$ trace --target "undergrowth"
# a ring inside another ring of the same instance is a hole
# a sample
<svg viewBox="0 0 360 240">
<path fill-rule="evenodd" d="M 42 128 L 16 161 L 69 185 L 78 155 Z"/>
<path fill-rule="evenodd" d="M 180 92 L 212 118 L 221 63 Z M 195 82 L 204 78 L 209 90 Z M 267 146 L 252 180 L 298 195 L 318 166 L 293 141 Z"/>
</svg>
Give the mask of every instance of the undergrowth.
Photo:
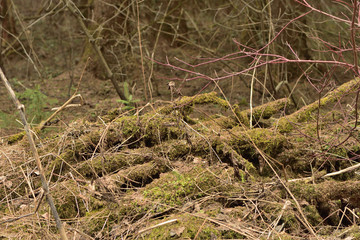
<svg viewBox="0 0 360 240">
<path fill-rule="evenodd" d="M 58 101 L 55 99 L 49 97 L 43 93 L 40 88 L 40 85 L 36 85 L 35 88 L 26 88 L 26 91 L 16 93 L 16 95 L 21 102 L 25 105 L 25 110 L 28 117 L 28 121 L 33 124 L 37 124 L 48 117 L 51 113 L 47 109 L 52 105 L 56 104 Z M 5 129 L 20 127 L 19 123 L 15 120 L 19 117 L 14 114 L 5 112 L 0 110 L 0 127 Z"/>
</svg>

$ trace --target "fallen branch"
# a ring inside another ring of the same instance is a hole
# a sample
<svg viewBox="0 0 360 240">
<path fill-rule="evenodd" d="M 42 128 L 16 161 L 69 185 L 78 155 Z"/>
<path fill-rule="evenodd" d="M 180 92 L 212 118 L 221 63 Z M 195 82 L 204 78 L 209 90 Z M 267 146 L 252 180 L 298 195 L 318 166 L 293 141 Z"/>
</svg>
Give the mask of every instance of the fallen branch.
<svg viewBox="0 0 360 240">
<path fill-rule="evenodd" d="M 43 191 L 42 191 L 37 205 L 35 209 L 32 213 L 27 214 L 17 217 L 5 220 L 1 222 L 0 221 L 0 225 L 5 224 L 3 223 L 8 223 L 16 221 L 23 218 L 31 216 L 37 213 L 38 210 L 40 206 L 42 200 L 44 196 Z"/>
<path fill-rule="evenodd" d="M 72 100 L 78 97 L 80 98 L 81 102 L 81 104 L 77 104 L 76 106 L 81 106 L 83 103 L 83 99 L 81 95 L 79 94 L 75 95 L 74 95 L 65 102 L 61 107 L 57 108 L 56 109 L 56 110 L 49 118 L 44 121 L 42 121 L 36 129 L 37 131 L 41 131 L 46 125 L 49 122 L 56 116 L 59 112 L 68 107 L 70 107 Z"/>
<path fill-rule="evenodd" d="M 49 122 L 61 111 L 69 107 L 78 107 L 83 105 L 83 99 L 81 95 L 80 94 L 74 95 L 68 100 L 60 107 L 51 110 L 56 110 L 49 118 L 43 121 L 36 127 L 32 130 L 36 133 L 38 133 L 45 128 Z M 26 132 L 24 131 L 17 133 L 8 137 L 8 141 L 7 139 L 8 144 L 12 144 L 21 140 L 25 136 Z M 73 99 L 77 98 L 78 96 L 82 102 L 79 104 L 69 104 L 71 103 Z"/>
<path fill-rule="evenodd" d="M 280 132 L 289 132 L 295 127 L 296 123 L 300 123 L 308 121 L 310 115 L 321 107 L 336 101 L 344 96 L 344 94 L 349 93 L 358 87 L 360 82 L 360 78 L 356 78 L 352 80 L 343 84 L 329 93 L 324 97 L 319 100 L 321 101 L 316 101 L 302 108 L 295 112 L 290 115 L 280 118 L 274 125 L 278 128 Z"/>
<path fill-rule="evenodd" d="M 319 177 L 315 176 L 302 178 L 294 179 L 289 180 L 288 182 L 305 181 L 315 180 L 319 178 L 325 178 L 334 176 L 342 174 L 356 169 L 360 167 L 360 163 L 359 163 L 357 164 L 356 164 L 347 168 L 334 172 L 329 173 L 321 176 Z"/>
<path fill-rule="evenodd" d="M 176 219 L 172 219 L 167 221 L 166 221 L 155 225 L 144 229 L 139 230 L 138 234 L 139 233 L 140 234 L 153 229 L 161 226 L 175 222 L 179 221 Z"/>
</svg>

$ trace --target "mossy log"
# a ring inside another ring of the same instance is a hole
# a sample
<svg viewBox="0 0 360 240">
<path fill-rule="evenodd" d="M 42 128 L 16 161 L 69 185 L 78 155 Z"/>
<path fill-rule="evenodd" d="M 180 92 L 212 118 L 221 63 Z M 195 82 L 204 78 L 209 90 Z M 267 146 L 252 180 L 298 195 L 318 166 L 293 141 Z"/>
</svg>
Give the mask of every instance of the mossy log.
<svg viewBox="0 0 360 240">
<path fill-rule="evenodd" d="M 225 109 L 229 108 L 229 103 L 225 100 L 218 97 L 216 92 L 212 92 L 208 93 L 205 93 L 196 95 L 192 97 L 185 96 L 180 98 L 181 99 L 175 100 L 171 105 L 158 109 L 159 113 L 167 115 L 173 111 L 176 110 L 183 112 L 186 116 L 187 115 L 192 111 L 194 105 L 210 104 L 214 104 L 224 108 Z"/>
<path fill-rule="evenodd" d="M 75 167 L 76 171 L 85 177 L 90 178 L 96 178 L 119 170 L 148 162 L 154 159 L 154 154 L 149 151 L 149 148 L 140 148 L 136 149 L 130 149 L 119 152 L 109 153 L 100 154 L 94 157 L 84 161 Z"/>
<path fill-rule="evenodd" d="M 310 120 L 312 113 L 319 109 L 318 108 L 322 107 L 339 100 L 348 94 L 354 91 L 358 87 L 360 79 L 356 78 L 343 84 L 334 90 L 330 92 L 325 96 L 318 101 L 316 101 L 310 104 L 287 116 L 281 117 L 278 121 L 274 123 L 274 127 L 276 127 L 279 131 L 283 133 L 292 131 L 296 124 L 306 122 Z"/>
<path fill-rule="evenodd" d="M 111 115 L 105 123 L 91 123 L 81 120 L 61 136 L 55 136 L 41 148 L 42 161 L 47 165 L 48 176 L 56 176 L 56 184 L 52 184 L 56 205 L 62 218 L 75 220 L 81 222 L 78 229 L 94 238 L 103 229 L 108 229 L 106 237 L 114 239 L 125 234 L 130 238 L 158 239 L 163 233 L 170 238 L 174 233 L 173 227 L 184 228 L 183 233 L 179 233 L 180 238 L 200 236 L 207 239 L 216 236 L 220 238 L 245 238 L 250 236 L 255 239 L 262 237 L 255 232 L 244 232 L 242 229 L 245 222 L 254 222 L 265 229 L 278 217 L 282 227 L 289 233 L 296 233 L 303 228 L 303 220 L 299 220 L 297 210 L 290 206 L 284 211 L 284 204 L 288 199 L 288 192 L 274 182 L 274 169 L 282 179 L 286 171 L 288 177 L 303 177 L 305 171 L 311 173 L 312 168 L 320 169 L 324 172 L 347 167 L 351 161 L 338 161 L 338 157 L 346 158 L 350 151 L 358 152 L 355 140 L 342 148 L 333 148 L 326 153 L 332 156 L 315 163 L 311 150 L 315 148 L 313 142 L 301 135 L 284 134 L 275 127 L 262 128 L 258 126 L 251 129 L 238 122 L 239 116 L 249 120 L 250 111 L 240 111 L 235 107 L 231 107 L 238 116 L 228 115 L 230 108 L 226 109 L 227 103 L 212 92 L 194 97 L 187 97 L 175 101 L 166 106 L 135 116 L 119 116 Z M 286 184 L 299 203 L 308 222 L 313 226 L 336 225 L 343 221 L 337 212 L 345 211 L 345 207 L 353 209 L 359 209 L 358 197 L 359 182 L 355 180 L 345 182 L 329 181 L 314 184 L 290 182 Z M 276 102 L 254 108 L 253 116 L 256 121 L 269 118 L 276 122 L 276 114 L 290 104 L 285 98 Z M 215 107 L 218 113 L 219 106 L 227 113 L 196 118 L 190 115 L 197 104 L 207 104 Z M 21 174 L 16 180 L 17 188 L 13 193 L 1 192 L 2 198 L 17 198 L 17 194 L 24 194 L 30 191 Z M 151 231 L 147 231 L 143 220 L 152 225 L 159 223 L 159 219 L 170 219 L 173 215 L 178 221 L 171 226 L 160 226 Z M 37 194 L 40 185 L 38 179 L 32 178 L 32 186 Z M 348 220 L 352 217 L 346 209 L 345 215 Z M 41 214 L 48 210 L 43 207 L 39 208 Z M 6 201 L 0 207 L 6 210 Z M 255 201 L 257 211 L 252 211 Z M 314 126 L 311 122 L 305 126 Z M 332 130 L 338 135 L 337 129 Z M 271 178 L 271 184 L 266 183 Z M 236 226 L 229 223 L 236 222 Z M 263 160 L 264 155 L 268 161 Z M 197 235 L 199 229 L 203 230 Z M 263 217 L 259 217 L 259 211 Z M 291 238 L 290 234 L 285 236 Z"/>
<path fill-rule="evenodd" d="M 177 118 L 173 116 L 153 115 L 147 114 L 138 119 L 136 116 L 124 116 L 111 123 L 109 127 L 103 130 L 98 126 L 80 136 L 72 142 L 67 145 L 64 152 L 58 156 L 55 160 L 51 162 L 50 168 L 59 171 L 61 166 L 67 169 L 67 165 L 80 162 L 84 161 L 89 158 L 95 153 L 101 150 L 105 151 L 112 147 L 117 146 L 120 148 L 127 147 L 134 148 L 143 146 L 150 147 L 164 141 L 172 139 L 181 139 L 186 133 L 182 128 L 177 127 Z M 65 161 L 66 165 L 62 165 L 63 161 Z M 101 142 L 101 147 L 97 146 Z"/>
<path fill-rule="evenodd" d="M 252 113 L 252 117 L 254 122 L 258 121 L 261 119 L 268 119 L 274 115 L 284 111 L 285 107 L 290 107 L 292 106 L 292 102 L 287 98 L 283 98 L 281 99 L 275 100 L 253 108 Z M 239 110 L 239 106 L 235 104 L 234 107 L 234 111 L 239 121 L 243 124 L 248 127 L 250 126 L 250 116 L 251 112 L 250 109 L 241 111 Z"/>
<path fill-rule="evenodd" d="M 305 199 L 309 203 L 316 206 L 316 211 L 324 218 L 326 222 L 332 225 L 338 224 L 343 216 L 341 215 L 345 214 L 347 218 L 353 219 L 352 213 L 344 209 L 360 209 L 360 204 L 359 200 L 360 196 L 359 190 L 360 186 L 360 181 L 351 181 L 341 182 L 330 180 L 315 184 L 311 183 L 299 182 L 290 183 L 289 186 L 290 190 L 294 193 L 295 196 L 301 199 Z"/>
<path fill-rule="evenodd" d="M 166 165 L 166 161 L 162 159 L 159 159 L 130 167 L 124 170 L 121 170 L 113 174 L 107 175 L 98 179 L 95 181 L 99 184 L 100 188 L 105 187 L 107 191 L 116 192 L 121 192 L 128 188 L 135 187 L 142 187 L 151 182 L 155 179 L 159 178 L 160 174 L 170 170 L 170 168 Z"/>
</svg>

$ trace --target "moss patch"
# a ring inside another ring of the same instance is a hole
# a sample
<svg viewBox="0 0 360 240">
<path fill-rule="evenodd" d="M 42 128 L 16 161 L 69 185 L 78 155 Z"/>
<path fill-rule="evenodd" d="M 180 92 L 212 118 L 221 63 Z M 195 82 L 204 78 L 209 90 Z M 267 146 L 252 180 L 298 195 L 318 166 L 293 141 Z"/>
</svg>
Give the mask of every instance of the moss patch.
<svg viewBox="0 0 360 240">
<path fill-rule="evenodd" d="M 228 179 L 225 178 L 229 176 L 221 172 L 217 171 L 213 172 L 210 170 L 200 167 L 196 167 L 189 172 L 182 174 L 177 171 L 173 171 L 162 175 L 160 179 L 156 180 L 145 188 L 144 195 L 152 200 L 158 200 L 167 205 L 172 206 L 181 205 L 188 201 L 205 196 L 209 192 L 214 193 L 222 191 L 226 189 L 231 189 L 232 187 Z"/>
</svg>

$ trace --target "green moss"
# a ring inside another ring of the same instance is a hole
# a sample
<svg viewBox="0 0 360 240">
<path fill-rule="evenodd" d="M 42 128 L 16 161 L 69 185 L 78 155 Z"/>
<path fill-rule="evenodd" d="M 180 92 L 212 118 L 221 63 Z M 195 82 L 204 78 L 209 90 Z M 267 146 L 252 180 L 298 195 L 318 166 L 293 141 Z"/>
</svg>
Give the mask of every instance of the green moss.
<svg viewBox="0 0 360 240">
<path fill-rule="evenodd" d="M 100 135 L 98 131 L 95 131 L 87 135 L 81 136 L 80 139 L 76 140 L 74 144 L 69 146 L 65 148 L 64 152 L 62 153 L 51 162 L 50 165 L 48 174 L 50 175 L 53 171 L 57 173 L 61 170 L 65 170 L 69 169 L 69 165 L 75 163 L 79 161 L 83 161 L 84 157 L 91 156 L 94 148 L 100 139 Z"/>
<path fill-rule="evenodd" d="M 196 95 L 191 97 L 185 96 L 183 97 L 179 100 L 174 102 L 172 106 L 168 106 L 161 108 L 159 112 L 166 115 L 170 114 L 172 111 L 177 110 L 181 111 L 184 115 L 187 115 L 191 113 L 194 105 L 211 104 L 215 104 L 225 109 L 226 109 L 230 106 L 229 105 L 227 101 L 218 97 L 216 92 L 212 92 L 208 93 L 205 93 Z"/>
<path fill-rule="evenodd" d="M 183 157 L 188 154 L 189 154 L 192 149 L 191 148 L 190 144 L 185 140 L 169 140 L 158 146 L 156 146 L 151 150 L 162 156 L 166 156 L 170 161 L 173 161 Z"/>
<path fill-rule="evenodd" d="M 110 122 L 117 118 L 118 117 L 122 114 L 122 112 L 120 108 L 115 108 L 110 110 L 105 114 L 107 115 L 100 117 L 106 122 Z"/>
<path fill-rule="evenodd" d="M 357 223 L 353 225 L 348 227 L 340 228 L 340 230 L 335 231 L 334 232 L 333 227 L 327 229 L 329 230 L 323 234 L 326 235 L 324 234 L 328 235 L 328 237 L 324 236 L 324 239 L 333 239 L 333 236 L 341 236 L 342 239 L 349 239 L 356 240 L 360 240 L 360 229 Z"/>
<path fill-rule="evenodd" d="M 320 216 L 318 211 L 315 206 L 311 205 L 306 205 L 304 209 L 304 213 L 306 217 L 306 218 L 312 226 L 316 226 L 322 222 L 323 220 L 324 219 Z"/>
<path fill-rule="evenodd" d="M 125 217 L 124 216 L 135 218 L 139 218 L 143 216 L 147 213 L 152 212 L 150 213 L 160 212 L 164 210 L 165 209 L 160 206 L 158 207 L 154 210 L 153 206 L 154 205 L 148 202 L 142 202 L 141 200 L 132 198 L 131 197 L 129 198 L 124 198 L 129 200 L 127 201 L 121 201 L 114 211 L 119 216 Z"/>
<path fill-rule="evenodd" d="M 130 167 L 147 162 L 152 160 L 152 156 L 149 152 L 149 148 L 138 148 L 140 149 L 130 150 L 124 152 L 106 153 L 100 156 L 95 157 L 87 161 L 85 161 L 76 168 L 79 173 L 86 177 L 94 177 L 104 173 L 110 173 L 123 168 Z"/>
<path fill-rule="evenodd" d="M 177 121 L 175 117 L 171 116 L 167 116 L 148 114 L 139 119 L 135 116 L 125 116 L 118 119 L 110 125 L 110 127 L 106 129 L 106 137 L 102 139 L 103 133 L 102 129 L 97 129 L 81 136 L 74 143 L 68 144 L 69 146 L 65 147 L 66 150 L 50 164 L 50 171 L 54 170 L 59 173 L 61 166 L 63 171 L 64 170 L 68 169 L 68 165 L 76 162 L 80 162 L 91 156 L 95 148 L 101 140 L 103 140 L 102 148 L 105 149 L 120 143 L 131 143 L 133 147 L 139 146 L 142 142 L 146 146 L 150 147 L 168 140 L 181 138 L 185 134 L 185 130 L 177 125 L 172 124 Z M 114 166 L 113 163 L 119 163 L 121 168 L 123 159 L 120 155 L 109 159 L 109 163 L 98 161 L 93 161 L 87 168 L 82 165 L 85 172 L 90 173 L 91 168 L 95 168 L 95 172 L 99 172 L 100 168 L 102 170 L 112 171 L 116 170 L 116 164 Z M 142 159 L 136 159 L 141 162 Z M 67 164 L 63 164 L 64 160 Z"/>
<path fill-rule="evenodd" d="M 274 123 L 274 127 L 281 133 L 285 133 L 290 132 L 293 130 L 294 125 L 296 125 L 295 120 L 295 118 L 292 118 L 289 116 L 285 117 L 283 117 L 278 120 L 278 121 Z"/>
<path fill-rule="evenodd" d="M 258 153 L 258 152 L 254 145 L 261 150 L 273 157 L 282 152 L 287 145 L 287 141 L 284 136 L 273 131 L 269 129 L 265 129 L 259 128 L 252 129 L 245 132 L 239 128 L 233 131 L 234 135 L 237 135 L 231 140 L 230 144 L 240 155 L 250 157 L 247 159 L 251 159 L 254 155 Z"/>
<path fill-rule="evenodd" d="M 305 199 L 308 201 L 315 199 L 318 194 L 313 184 L 309 184 L 305 183 L 302 181 L 294 181 L 296 182 L 292 182 L 289 184 L 289 188 L 294 195 L 296 197 L 300 199 Z"/>
<path fill-rule="evenodd" d="M 236 126 L 237 124 L 237 122 L 234 117 L 221 116 L 217 116 L 216 120 L 215 118 L 215 123 L 222 129 L 230 129 Z"/>
<path fill-rule="evenodd" d="M 254 165 L 240 154 L 234 150 L 234 148 L 225 143 L 224 142 L 221 138 L 218 138 L 213 144 L 213 149 L 215 149 L 217 154 L 221 157 L 224 162 L 228 162 L 231 165 L 236 164 L 244 169 L 244 171 L 241 170 L 239 171 L 240 177 L 244 178 L 241 180 L 245 181 L 246 173 L 253 175 L 256 174 L 257 171 Z M 235 149 L 238 147 L 236 145 Z M 227 159 L 231 159 L 230 161 Z"/>
<path fill-rule="evenodd" d="M 147 162 L 143 164 L 130 167 L 119 171 L 111 175 L 105 176 L 103 180 L 104 184 L 100 185 L 100 190 L 102 189 L 106 191 L 110 191 L 120 193 L 124 192 L 124 188 L 138 187 L 142 187 L 151 182 L 155 179 L 159 177 L 160 174 L 165 172 L 169 170 L 169 167 L 165 165 L 165 162 L 160 160 L 155 160 L 153 161 Z M 101 186 L 106 185 L 105 189 Z"/>
<path fill-rule="evenodd" d="M 291 232 L 294 231 L 298 230 L 301 226 L 301 225 L 298 220 L 294 211 L 291 211 L 287 210 L 286 212 L 285 210 L 281 219 L 284 224 L 284 228 Z"/>
<path fill-rule="evenodd" d="M 114 122 L 116 122 L 118 126 L 118 130 L 121 130 L 122 134 L 124 134 L 125 137 L 130 137 L 134 135 L 139 132 L 140 128 L 139 124 L 138 123 L 138 117 L 134 115 L 130 116 L 124 116 L 119 118 Z"/>
<path fill-rule="evenodd" d="M 349 235 L 351 236 L 352 234 L 353 239 L 356 240 L 360 240 L 360 232 L 358 228 L 356 232 L 356 230 Z"/>
<path fill-rule="evenodd" d="M 221 237 L 221 233 L 212 223 L 201 218 L 193 217 L 185 214 L 175 216 L 178 221 L 171 224 L 168 224 L 154 228 L 150 230 L 142 235 L 142 239 L 160 239 L 158 240 L 165 239 L 194 239 L 196 235 L 198 239 L 212 239 Z M 160 221 L 153 221 L 151 225 L 157 225 Z M 180 229 L 183 231 L 179 231 L 179 235 L 176 234 L 176 230 Z M 162 223 L 165 220 L 161 220 Z"/>
<path fill-rule="evenodd" d="M 66 186 L 65 188 L 65 184 L 58 185 L 56 189 L 56 191 L 52 191 L 53 196 L 55 200 L 55 205 L 58 211 L 60 218 L 68 219 L 77 217 L 81 217 L 85 215 L 86 211 L 86 207 L 85 207 L 83 199 L 79 196 L 79 190 L 77 184 L 72 181 L 68 181 L 66 182 Z"/>
<path fill-rule="evenodd" d="M 247 127 L 251 126 L 250 125 L 250 121 L 248 116 L 248 112 L 246 111 L 241 111 L 239 106 L 236 103 L 234 106 L 233 104 L 233 109 L 235 113 L 237 120 L 243 125 Z"/>
<path fill-rule="evenodd" d="M 275 114 L 280 112 L 286 105 L 290 105 L 291 103 L 289 99 L 285 98 L 281 99 L 280 99 L 273 101 L 270 102 L 257 107 L 253 108 L 252 114 L 254 119 L 261 119 L 259 118 L 267 119 L 274 115 Z M 250 115 L 250 110 L 245 110 L 244 113 L 247 113 L 247 115 Z"/>
<path fill-rule="evenodd" d="M 60 218 L 67 219 L 71 218 L 80 217 L 84 215 L 85 213 L 85 207 L 83 204 L 83 203 L 80 198 L 76 198 L 75 196 L 67 196 L 60 199 L 60 201 L 64 201 L 66 203 L 60 204 L 56 204 L 56 207 L 58 211 Z"/>
<path fill-rule="evenodd" d="M 360 79 L 355 79 L 342 84 L 341 86 L 327 94 L 325 97 L 321 98 L 320 103 L 316 101 L 304 107 L 292 114 L 284 117 L 280 118 L 278 122 L 273 125 L 278 128 L 280 132 L 284 133 L 285 132 L 290 132 L 297 123 L 308 122 L 313 118 L 313 113 L 320 107 L 336 101 L 342 96 L 346 93 L 351 91 L 354 87 L 358 85 Z"/>
<path fill-rule="evenodd" d="M 94 235 L 99 232 L 104 228 L 107 229 L 114 225 L 115 224 L 118 217 L 117 218 L 116 212 L 112 210 L 114 209 L 105 208 L 101 208 L 103 209 L 99 209 L 88 212 L 85 217 L 82 218 L 82 224 L 78 227 L 88 235 Z"/>
<path fill-rule="evenodd" d="M 284 240 L 293 240 L 297 238 L 283 231 L 281 232 L 274 232 L 274 230 L 271 238 L 265 237 L 261 237 L 260 240 L 281 240 L 279 239 Z"/>
<path fill-rule="evenodd" d="M 25 135 L 25 131 L 22 131 L 22 132 L 9 136 L 7 139 L 8 144 L 13 144 L 21 140 Z"/>
<path fill-rule="evenodd" d="M 196 199 L 203 196 L 207 192 L 211 193 L 215 193 L 219 191 L 232 188 L 231 184 L 226 184 L 222 181 L 220 176 L 225 175 L 218 170 L 213 173 L 201 167 L 197 167 L 187 173 L 183 174 L 176 171 L 169 172 L 162 175 L 160 179 L 156 180 L 150 184 L 145 187 L 144 196 L 150 199 L 155 201 L 159 201 L 167 205 L 173 206 L 180 205 L 184 204 L 187 200 Z"/>
<path fill-rule="evenodd" d="M 186 133 L 184 129 L 177 124 L 177 116 L 165 116 L 156 114 L 158 115 L 151 115 L 150 119 L 145 118 L 140 121 L 144 129 L 143 140 L 146 146 L 152 146 L 161 143 L 162 141 L 181 138 Z"/>
<path fill-rule="evenodd" d="M 152 146 L 160 143 L 160 141 L 179 138 L 186 133 L 180 128 L 178 124 L 173 124 L 178 122 L 176 116 L 149 113 L 144 115 L 139 118 L 136 116 L 125 116 L 120 118 L 116 120 L 117 125 L 116 130 L 117 132 L 121 131 L 122 137 L 128 141 L 126 142 L 137 142 L 140 138 L 145 144 L 145 146 Z"/>
<path fill-rule="evenodd" d="M 245 236 L 240 234 L 240 233 L 230 230 L 224 230 L 222 231 L 221 232 L 221 238 L 224 239 L 248 239 Z"/>
<path fill-rule="evenodd" d="M 142 186 L 156 178 L 162 173 L 168 171 L 168 168 L 162 160 L 158 160 L 160 161 L 154 161 L 147 163 L 140 165 L 142 166 L 137 166 L 129 168 L 129 170 L 127 170 L 128 173 L 126 178 L 131 180 L 135 182 L 141 183 L 141 187 Z"/>
<path fill-rule="evenodd" d="M 235 113 L 239 121 L 246 126 L 250 126 L 250 116 L 252 112 L 252 115 L 253 121 L 258 121 L 261 119 L 269 119 L 269 118 L 283 110 L 286 105 L 291 105 L 291 101 L 287 98 L 283 98 L 275 101 L 270 102 L 254 108 L 253 108 L 251 113 L 250 110 L 246 110 L 240 111 L 240 110 L 239 106 L 235 104 L 233 107 Z"/>
<path fill-rule="evenodd" d="M 281 118 L 275 123 L 277 128 L 281 133 L 289 132 L 299 123 L 312 121 L 310 120 L 314 118 L 312 114 L 313 111 L 317 109 L 317 105 L 309 105 L 288 116 L 287 116 Z"/>
<path fill-rule="evenodd" d="M 194 196 L 197 192 L 195 182 L 189 175 L 184 176 L 175 171 L 172 172 L 165 175 L 167 176 L 162 176 L 162 181 L 165 182 L 161 184 L 153 183 L 158 186 L 151 187 L 151 186 L 147 187 L 144 193 L 145 196 L 153 200 L 159 200 L 163 203 L 172 206 L 180 205 L 186 201 L 186 197 L 196 197 Z"/>
<path fill-rule="evenodd" d="M 337 158 L 348 158 L 348 150 L 344 147 L 341 146 L 337 147 L 336 148 L 330 145 L 323 145 L 322 147 L 325 154 L 329 154 L 333 155 Z M 342 160 L 341 162 L 343 162 Z"/>
</svg>

